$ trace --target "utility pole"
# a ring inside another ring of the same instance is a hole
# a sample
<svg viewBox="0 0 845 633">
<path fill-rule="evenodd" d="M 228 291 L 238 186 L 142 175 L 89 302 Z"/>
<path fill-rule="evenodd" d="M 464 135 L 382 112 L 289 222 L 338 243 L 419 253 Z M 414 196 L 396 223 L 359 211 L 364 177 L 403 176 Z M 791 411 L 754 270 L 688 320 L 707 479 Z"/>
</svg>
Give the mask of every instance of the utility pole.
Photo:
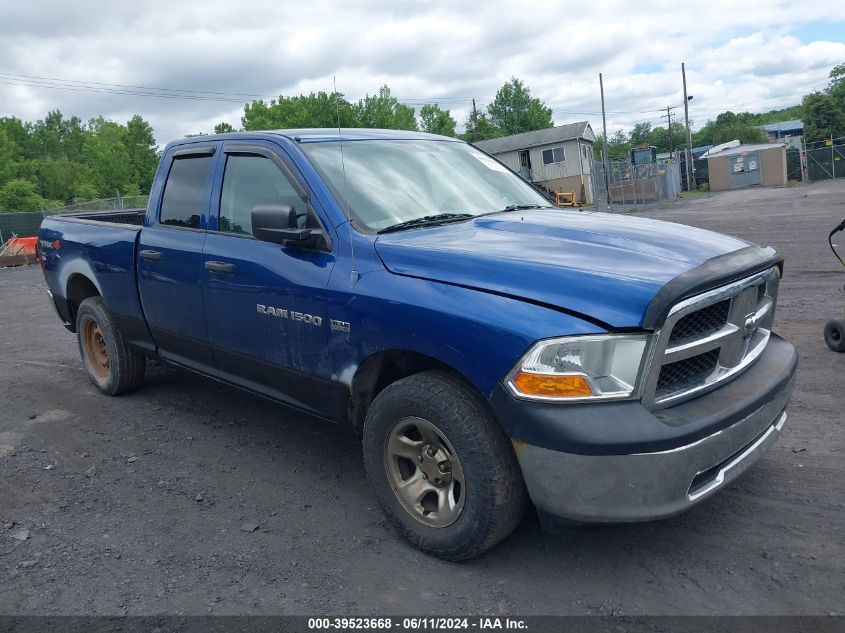
<svg viewBox="0 0 845 633">
<path fill-rule="evenodd" d="M 674 151 L 673 143 L 671 123 L 672 111 L 676 108 L 672 106 L 667 106 L 667 111 L 666 115 L 661 115 L 661 118 L 667 118 L 668 144 L 670 159 L 670 163 L 673 158 L 673 149 Z"/>
<path fill-rule="evenodd" d="M 682 62 L 682 72 L 684 99 L 684 108 L 687 150 L 686 155 L 686 175 L 687 191 L 692 191 L 693 173 L 693 162 L 691 142 L 691 137 L 689 121 L 689 110 L 688 105 L 691 97 L 687 97 L 687 89 L 685 71 L 685 64 Z"/>
<path fill-rule="evenodd" d="M 477 115 L 476 102 L 474 98 L 472 99 L 473 111 L 473 141 L 477 141 L 477 132 L 478 120 Z"/>
<path fill-rule="evenodd" d="M 603 86 L 603 80 L 602 73 L 599 73 L 601 100 L 603 128 L 602 162 L 603 164 L 604 179 L 606 187 L 607 200 L 608 206 L 611 203 L 609 187 L 608 166 L 608 155 L 607 151 L 608 145 L 608 140 L 606 123 L 605 104 Z"/>
</svg>

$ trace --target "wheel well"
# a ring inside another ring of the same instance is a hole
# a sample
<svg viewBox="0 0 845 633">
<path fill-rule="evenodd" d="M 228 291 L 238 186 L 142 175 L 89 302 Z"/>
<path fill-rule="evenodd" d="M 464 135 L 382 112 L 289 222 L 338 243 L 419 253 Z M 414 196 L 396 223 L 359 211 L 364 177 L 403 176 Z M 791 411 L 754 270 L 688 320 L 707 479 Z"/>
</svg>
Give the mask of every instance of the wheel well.
<svg viewBox="0 0 845 633">
<path fill-rule="evenodd" d="M 405 350 L 388 350 L 371 355 L 359 366 L 352 383 L 350 406 L 350 418 L 354 431 L 361 434 L 365 417 L 371 403 L 382 390 L 399 379 L 424 371 L 439 369 L 453 373 L 457 373 L 452 367 L 430 356 Z"/>
<path fill-rule="evenodd" d="M 93 282 L 82 274 L 73 274 L 68 282 L 67 293 L 67 302 L 72 324 L 75 326 L 77 310 L 82 301 L 90 297 L 101 296 Z"/>
</svg>

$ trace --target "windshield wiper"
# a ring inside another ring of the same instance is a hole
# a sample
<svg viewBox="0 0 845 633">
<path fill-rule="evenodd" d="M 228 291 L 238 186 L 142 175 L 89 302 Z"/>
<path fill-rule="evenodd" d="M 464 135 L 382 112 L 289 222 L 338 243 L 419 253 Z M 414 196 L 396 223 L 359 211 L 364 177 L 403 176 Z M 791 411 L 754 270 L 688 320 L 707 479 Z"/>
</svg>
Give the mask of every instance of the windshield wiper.
<svg viewBox="0 0 845 633">
<path fill-rule="evenodd" d="M 509 211 L 530 209 L 553 208 L 551 205 L 533 204 L 513 204 L 505 207 L 502 211 Z"/>
<path fill-rule="evenodd" d="M 441 213 L 439 214 L 423 216 L 395 224 L 382 229 L 377 232 L 381 234 L 412 228 L 428 226 L 435 226 L 446 223 L 468 219 L 475 217 L 473 214 L 461 213 Z"/>
<path fill-rule="evenodd" d="M 481 215 L 485 216 L 493 214 L 508 212 L 519 210 L 536 209 L 551 208 L 555 208 L 551 205 L 531 204 L 513 204 L 507 206 L 502 209 L 492 211 L 481 214 Z"/>
</svg>

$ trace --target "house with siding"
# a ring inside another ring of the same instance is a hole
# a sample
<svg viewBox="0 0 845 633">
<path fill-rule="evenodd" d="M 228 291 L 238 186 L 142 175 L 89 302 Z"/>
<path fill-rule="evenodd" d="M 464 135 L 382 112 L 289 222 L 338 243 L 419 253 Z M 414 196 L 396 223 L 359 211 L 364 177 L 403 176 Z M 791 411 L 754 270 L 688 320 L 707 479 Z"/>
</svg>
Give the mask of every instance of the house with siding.
<svg viewBox="0 0 845 633">
<path fill-rule="evenodd" d="M 580 197 L 582 184 L 586 203 L 592 203 L 591 163 L 593 155 L 592 146 L 596 139 L 595 135 L 589 123 L 585 121 L 476 142 L 477 147 L 492 155 L 528 181 L 553 191 L 574 193 Z"/>
</svg>

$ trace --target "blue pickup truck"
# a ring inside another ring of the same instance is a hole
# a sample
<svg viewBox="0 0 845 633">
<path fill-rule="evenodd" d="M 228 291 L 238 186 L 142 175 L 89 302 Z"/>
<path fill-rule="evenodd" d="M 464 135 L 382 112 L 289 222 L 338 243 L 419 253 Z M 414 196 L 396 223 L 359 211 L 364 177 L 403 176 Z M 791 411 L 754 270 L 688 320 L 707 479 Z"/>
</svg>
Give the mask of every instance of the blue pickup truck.
<svg viewBox="0 0 845 633">
<path fill-rule="evenodd" d="M 37 244 L 52 303 L 66 328 L 77 334 L 83 364 L 97 389 L 114 396 L 141 386 L 147 358 L 186 368 L 351 429 L 361 437 L 366 474 L 382 509 L 411 543 L 429 553 L 450 560 L 470 558 L 494 546 L 515 528 L 530 500 L 549 529 L 563 522 L 606 523 L 651 520 L 676 514 L 707 498 L 746 470 L 770 447 L 782 430 L 798 364 L 794 347 L 771 331 L 783 262 L 777 250 L 704 230 L 647 219 L 554 208 L 537 190 L 492 157 L 456 139 L 411 132 L 339 129 L 240 133 L 184 139 L 165 147 L 146 210 L 52 216 L 44 220 Z"/>
</svg>

